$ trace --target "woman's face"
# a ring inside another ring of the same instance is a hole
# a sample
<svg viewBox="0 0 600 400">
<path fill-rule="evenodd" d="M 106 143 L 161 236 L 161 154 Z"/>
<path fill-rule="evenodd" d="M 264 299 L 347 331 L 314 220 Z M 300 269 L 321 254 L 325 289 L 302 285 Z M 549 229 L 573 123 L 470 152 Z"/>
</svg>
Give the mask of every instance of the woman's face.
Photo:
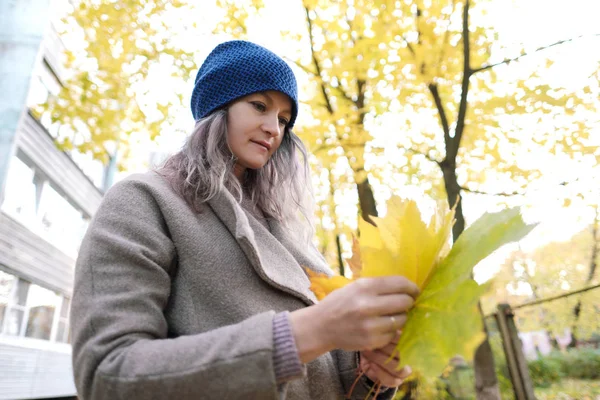
<svg viewBox="0 0 600 400">
<path fill-rule="evenodd" d="M 264 166 L 281 144 L 286 127 L 291 117 L 292 104 L 287 95 L 277 91 L 266 91 L 246 96 L 232 103 L 228 111 L 228 134 L 227 138 L 230 150 L 237 159 L 235 170 L 235 175 L 240 179 L 247 168 L 258 169 Z"/>
</svg>

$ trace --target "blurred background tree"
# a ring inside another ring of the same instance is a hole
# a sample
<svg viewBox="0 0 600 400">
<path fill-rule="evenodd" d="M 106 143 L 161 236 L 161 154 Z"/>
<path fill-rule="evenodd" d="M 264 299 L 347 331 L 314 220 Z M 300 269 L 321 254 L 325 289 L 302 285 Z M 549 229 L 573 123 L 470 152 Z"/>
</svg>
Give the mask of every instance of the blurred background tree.
<svg viewBox="0 0 600 400">
<path fill-rule="evenodd" d="M 69 72 L 69 78 L 64 83 L 58 96 L 52 97 L 35 111 L 43 117 L 50 116 L 50 123 L 58 125 L 59 133 L 56 145 L 65 150 L 75 149 L 82 153 L 90 153 L 105 164 L 117 162 L 117 152 L 120 158 L 119 167 L 127 157 L 132 135 L 144 136 L 153 139 L 171 122 L 170 108 L 182 104 L 183 95 L 175 90 L 160 98 L 156 97 L 156 87 L 148 86 L 148 79 L 154 71 L 163 68 L 162 75 L 178 81 L 186 81 L 196 68 L 193 52 L 184 50 L 180 38 L 182 31 L 182 13 L 186 11 L 183 1 L 141 0 L 116 1 L 110 0 L 76 1 L 63 22 L 61 37 L 69 43 L 65 66 Z"/>
<path fill-rule="evenodd" d="M 600 259 L 599 207 L 596 207 L 596 216 L 593 223 L 564 242 L 552 242 L 538 248 L 531 252 L 526 252 L 521 249 L 513 252 L 504 264 L 494 282 L 494 288 L 489 295 L 493 303 L 504 302 L 512 304 L 519 304 L 552 297 L 568 292 L 593 286 L 600 283 L 600 277 L 597 272 L 597 266 Z M 590 339 L 593 334 L 600 332 L 600 288 L 582 294 L 541 304 L 518 312 L 519 327 L 523 332 L 545 329 L 551 338 L 564 337 L 567 332 L 570 336 L 569 347 L 575 347 L 580 339 Z M 487 311 L 493 311 L 490 306 Z M 557 349 L 559 344 L 554 343 Z"/>
<path fill-rule="evenodd" d="M 503 40 L 496 26 L 507 2 L 488 0 L 397 1 L 247 0 L 217 0 L 211 21 L 218 38 L 245 38 L 265 44 L 275 41 L 300 78 L 302 110 L 297 130 L 310 149 L 318 212 L 317 234 L 322 252 L 345 274 L 343 258 L 350 248 L 349 236 L 356 231 L 356 216 L 379 215 L 391 195 L 430 197 L 453 205 L 461 195 L 453 234 L 455 239 L 465 227 L 465 214 L 475 215 L 491 195 L 504 199 L 497 204 L 523 204 L 525 196 L 535 204 L 561 201 L 565 207 L 590 206 L 596 199 L 600 154 L 596 132 L 600 127 L 598 110 L 600 63 L 569 85 L 554 78 L 564 57 L 554 50 L 577 41 L 594 40 L 577 35 L 549 40 L 536 47 Z M 202 44 L 188 30 L 195 15 L 206 14 L 212 5 L 181 1 L 133 0 L 121 2 L 97 0 L 79 3 L 65 20 L 63 36 L 81 44 L 68 54 L 68 64 L 72 75 L 59 95 L 37 110 L 60 127 L 58 146 L 92 154 L 105 163 L 125 160 L 136 137 L 156 138 L 161 131 L 168 131 L 187 94 L 196 66 L 193 55 Z M 477 387 L 479 398 L 498 398 L 491 351 L 478 352 Z M 513 12 L 511 21 L 520 17 Z"/>
<path fill-rule="evenodd" d="M 498 35 L 489 16 L 494 10 L 495 3 L 490 1 L 337 1 L 305 0 L 287 8 L 286 17 L 301 14 L 305 21 L 303 31 L 291 32 L 288 24 L 281 24 L 279 33 L 297 42 L 288 55 L 291 61 L 309 76 L 305 102 L 314 122 L 297 129 L 332 183 L 331 173 L 344 163 L 345 171 L 337 174 L 338 188 L 347 192 L 347 186 L 355 185 L 360 213 L 364 219 L 379 213 L 371 182 L 402 174 L 408 175 L 410 181 L 427 182 L 428 192 L 435 198 L 446 198 L 451 207 L 464 192 L 504 195 L 518 194 L 537 184 L 561 186 L 571 182 L 549 177 L 543 166 L 559 163 L 584 171 L 598 164 L 600 156 L 589 134 L 599 124 L 596 112 L 600 92 L 597 72 L 581 87 L 574 89 L 547 84 L 541 72 L 552 67 L 554 59 L 536 54 L 579 38 L 565 38 L 538 48 L 504 48 L 498 45 Z M 216 31 L 242 38 L 252 38 L 252 24 L 264 17 L 274 5 L 256 1 L 221 0 L 217 3 L 225 11 Z M 489 345 L 483 345 L 475 356 L 478 398 L 499 398 Z M 461 201 L 458 205 L 453 233 L 456 240 L 464 228 L 463 206 Z M 512 67 L 535 54 L 535 59 L 527 69 Z M 322 213 L 335 214 L 328 201 L 324 201 Z M 387 180 L 392 191 L 401 189 Z M 502 191 L 489 189 L 498 187 L 507 188 Z M 246 10 L 256 10 L 255 16 Z M 332 228 L 340 229 L 338 222 Z"/>
</svg>

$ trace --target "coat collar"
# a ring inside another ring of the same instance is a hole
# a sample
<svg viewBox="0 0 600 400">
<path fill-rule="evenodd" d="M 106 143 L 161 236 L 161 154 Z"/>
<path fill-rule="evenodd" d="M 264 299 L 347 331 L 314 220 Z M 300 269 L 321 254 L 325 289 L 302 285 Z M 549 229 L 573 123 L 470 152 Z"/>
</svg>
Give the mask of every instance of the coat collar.
<svg viewBox="0 0 600 400">
<path fill-rule="evenodd" d="M 316 303 L 316 297 L 310 289 L 310 282 L 302 267 L 307 267 L 322 273 L 331 274 L 323 258 L 310 246 L 303 246 L 292 239 L 285 228 L 277 221 L 269 220 L 271 232 L 253 217 L 245 212 L 229 191 L 224 190 L 207 202 L 213 211 L 231 233 L 239 245 L 258 275 L 271 286 L 296 296 L 309 305 Z"/>
</svg>

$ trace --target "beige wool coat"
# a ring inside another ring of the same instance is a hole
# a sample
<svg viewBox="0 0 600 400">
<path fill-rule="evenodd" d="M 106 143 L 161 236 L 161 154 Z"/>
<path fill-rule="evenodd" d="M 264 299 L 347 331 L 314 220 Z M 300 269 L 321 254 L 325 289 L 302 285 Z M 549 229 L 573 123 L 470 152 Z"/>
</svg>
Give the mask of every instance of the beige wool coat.
<svg viewBox="0 0 600 400">
<path fill-rule="evenodd" d="M 76 265 L 75 284 L 71 311 L 74 373 L 79 396 L 82 400 L 191 399 L 342 399 L 356 377 L 356 352 L 332 351 L 307 364 L 305 377 L 277 386 L 274 373 L 272 321 L 275 313 L 294 310 L 314 304 L 317 300 L 309 289 L 309 281 L 301 266 L 330 274 L 330 270 L 317 251 L 294 241 L 277 221 L 269 221 L 270 231 L 240 206 L 228 191 L 212 199 L 200 214 L 194 213 L 161 176 L 153 172 L 133 176 L 115 185 L 106 195 L 85 236 Z M 365 399 L 369 388 L 366 381 L 357 383 L 352 399 Z M 378 398 L 390 398 L 392 392 Z"/>
</svg>

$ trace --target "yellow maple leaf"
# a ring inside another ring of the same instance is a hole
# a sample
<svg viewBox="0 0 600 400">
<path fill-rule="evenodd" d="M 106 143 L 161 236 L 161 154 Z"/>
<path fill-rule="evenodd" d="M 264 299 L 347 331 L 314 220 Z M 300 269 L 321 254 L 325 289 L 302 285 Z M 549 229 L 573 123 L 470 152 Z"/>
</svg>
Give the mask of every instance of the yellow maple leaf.
<svg viewBox="0 0 600 400">
<path fill-rule="evenodd" d="M 523 222 L 518 208 L 483 215 L 461 234 L 455 245 L 450 248 L 450 236 L 456 210 L 441 206 L 426 223 L 414 201 L 393 197 L 388 203 L 388 214 L 383 218 L 372 217 L 376 227 L 361 220 L 359 227 L 361 235 L 359 241 L 353 245 L 353 257 L 348 263 L 362 277 L 402 275 L 416 283 L 421 289 L 421 293 L 410 311 L 396 350 L 402 356 L 402 362 L 412 366 L 414 371 L 427 377 L 434 377 L 439 375 L 450 358 L 458 354 L 471 360 L 477 346 L 483 338 L 481 317 L 477 305 L 478 300 L 489 284 L 480 285 L 472 279 L 472 270 L 475 265 L 503 244 L 521 239 L 534 227 Z M 353 280 L 340 276 L 331 277 L 308 271 L 312 290 L 320 300 L 331 292 L 348 284 Z M 439 332 L 452 332 L 442 336 Z"/>
<path fill-rule="evenodd" d="M 360 245 L 358 239 L 352 234 L 352 241 L 353 239 L 352 248 L 352 257 L 346 260 L 349 267 L 352 272 L 353 279 L 358 279 L 361 275 L 362 263 L 360 253 Z"/>
<path fill-rule="evenodd" d="M 397 275 L 404 276 L 423 288 L 439 262 L 447 252 L 449 247 L 449 237 L 454 220 L 454 209 L 441 208 L 433 215 L 428 223 L 423 220 L 419 208 L 414 200 L 403 200 L 395 196 L 388 201 L 388 212 L 384 218 L 372 217 L 377 226 L 372 225 L 363 220 L 359 221 L 360 241 L 353 237 L 353 256 L 346 261 L 353 274 L 353 279 L 337 276 L 330 277 L 307 270 L 311 283 L 311 290 L 320 298 L 360 277 L 373 277 Z"/>
<path fill-rule="evenodd" d="M 353 281 L 345 277 L 339 275 L 330 277 L 325 274 L 315 272 L 307 268 L 304 269 L 309 277 L 311 284 L 310 288 L 318 299 L 321 300 L 328 294 L 335 290 L 340 288 Z"/>
<path fill-rule="evenodd" d="M 360 247 L 362 263 L 362 276 L 367 277 L 401 275 L 414 282 L 422 289 L 449 248 L 450 234 L 454 219 L 455 208 L 449 210 L 445 207 L 440 207 L 433 215 L 427 224 L 423 219 L 415 200 L 403 200 L 395 196 L 388 201 L 388 212 L 384 218 L 372 217 L 377 227 L 370 225 L 364 221 L 358 222 L 361 233 Z"/>
</svg>

